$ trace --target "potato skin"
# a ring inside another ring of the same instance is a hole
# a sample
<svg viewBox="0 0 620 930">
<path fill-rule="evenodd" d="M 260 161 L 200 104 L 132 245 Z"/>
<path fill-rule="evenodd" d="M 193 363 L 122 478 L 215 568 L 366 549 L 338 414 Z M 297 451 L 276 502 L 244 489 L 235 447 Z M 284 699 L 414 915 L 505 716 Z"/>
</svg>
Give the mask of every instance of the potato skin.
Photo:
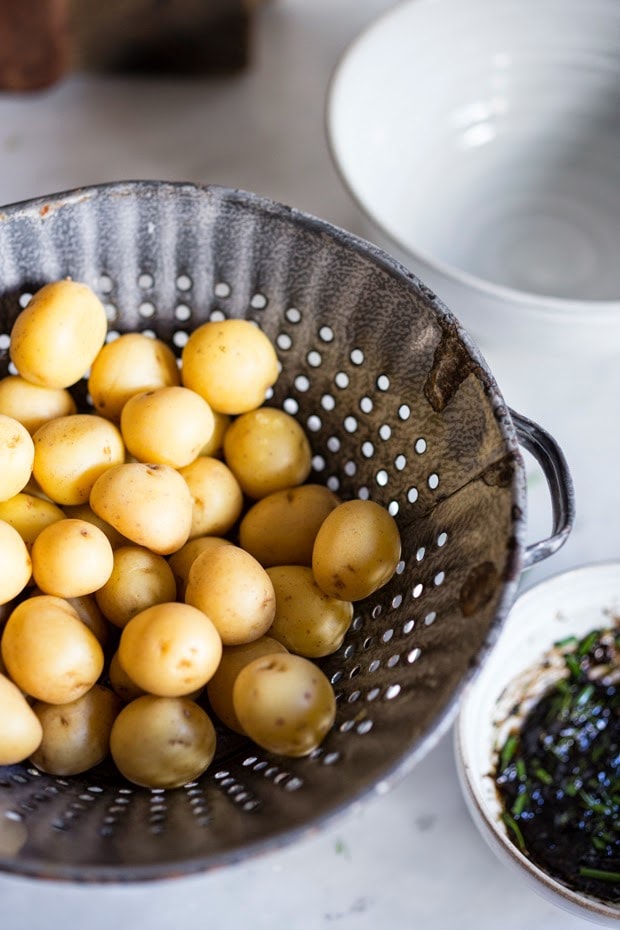
<svg viewBox="0 0 620 930">
<path fill-rule="evenodd" d="M 114 721 L 110 742 L 112 757 L 121 774 L 130 781 L 142 787 L 168 789 L 182 786 L 198 777 L 208 768 L 215 754 L 216 744 L 215 729 L 207 713 L 190 699 L 144 695 L 137 698 L 123 708 Z"/>
<path fill-rule="evenodd" d="M 13 417 L 0 414 L 0 500 L 5 501 L 22 491 L 31 479 L 34 456 L 34 445 L 31 436 L 26 427 Z"/>
<path fill-rule="evenodd" d="M 109 578 L 95 593 L 95 599 L 99 608 L 107 619 L 116 627 L 123 628 L 133 616 L 154 604 L 167 602 L 176 599 L 176 582 L 173 572 L 165 558 L 143 547 L 132 545 L 120 547 L 113 552 L 113 567 Z"/>
<path fill-rule="evenodd" d="M 121 432 L 127 449 L 138 461 L 165 464 L 178 468 L 188 465 L 198 456 L 203 446 L 209 441 L 214 429 L 214 416 L 207 402 L 198 394 L 183 386 L 167 386 L 134 395 L 127 400 L 121 412 L 120 421 Z"/>
<path fill-rule="evenodd" d="M 6 766 L 16 764 L 25 760 L 35 751 L 40 744 L 43 733 L 41 724 L 20 689 L 5 675 L 0 672 L 0 706 L 2 710 L 2 715 L 0 721 L 0 766 Z"/>
<path fill-rule="evenodd" d="M 113 568 L 113 551 L 107 536 L 97 527 L 85 521 L 67 518 L 52 523 L 41 531 L 35 540 L 31 551 L 33 576 L 36 584 L 44 593 L 64 598 L 78 597 L 93 593 L 108 580 Z"/>
<path fill-rule="evenodd" d="M 32 561 L 26 544 L 16 529 L 4 520 L 0 520 L 0 605 L 7 604 L 23 591 L 31 580 L 32 570 Z"/>
<path fill-rule="evenodd" d="M 242 512 L 244 503 L 243 493 L 237 479 L 225 463 L 213 457 L 201 456 L 178 470 L 188 485 L 193 501 L 192 523 L 190 539 L 200 536 L 223 536 L 232 529 Z"/>
<path fill-rule="evenodd" d="M 51 501 L 24 492 L 20 492 L 8 500 L 0 502 L 0 519 L 8 523 L 17 530 L 28 548 L 30 550 L 40 531 L 52 523 L 64 519 L 65 515 L 64 511 Z"/>
<path fill-rule="evenodd" d="M 234 709 L 233 694 L 234 683 L 241 669 L 255 659 L 267 655 L 287 651 L 285 646 L 273 637 L 266 635 L 250 643 L 224 647 L 219 665 L 215 673 L 206 686 L 207 694 L 211 708 L 220 721 L 233 730 L 239 733 L 245 734 Z"/>
<path fill-rule="evenodd" d="M 57 417 L 71 415 L 77 412 L 76 402 L 70 392 L 65 388 L 51 388 L 33 384 L 20 376 L 9 374 L 0 380 L 0 412 L 14 418 L 23 424 L 31 435 L 44 423 Z"/>
</svg>

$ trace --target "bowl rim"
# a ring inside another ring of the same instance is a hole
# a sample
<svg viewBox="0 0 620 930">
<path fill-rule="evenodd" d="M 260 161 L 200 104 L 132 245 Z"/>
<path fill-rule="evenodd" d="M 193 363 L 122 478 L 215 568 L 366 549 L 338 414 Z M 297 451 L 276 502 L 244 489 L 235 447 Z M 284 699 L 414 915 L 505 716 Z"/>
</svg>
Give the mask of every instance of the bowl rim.
<svg viewBox="0 0 620 930">
<path fill-rule="evenodd" d="M 565 885 L 538 866 L 518 849 L 481 799 L 475 786 L 486 774 L 476 770 L 466 749 L 465 722 L 470 700 L 480 679 L 480 674 L 471 682 L 460 703 L 453 730 L 453 753 L 457 775 L 466 805 L 475 823 L 483 837 L 499 858 L 511 868 L 517 870 L 539 893 L 548 898 L 553 897 L 556 903 L 573 913 L 578 909 L 585 918 L 608 925 L 615 925 L 620 919 L 620 904 L 614 905 Z M 620 559 L 610 559 L 580 565 L 550 576 L 528 588 L 514 603 L 506 620 L 501 636 L 510 631 L 510 618 L 516 610 L 535 604 L 541 595 L 569 581 L 578 584 L 581 579 L 618 571 L 617 592 L 620 596 Z M 504 688 L 513 676 L 501 681 Z"/>
<path fill-rule="evenodd" d="M 402 16 L 424 8 L 437 6 L 440 0 L 398 0 L 395 4 L 373 19 L 344 47 L 328 79 L 324 101 L 323 120 L 327 149 L 341 183 L 361 213 L 391 244 L 420 265 L 424 265 L 432 272 L 466 289 L 476 291 L 497 303 L 512 304 L 524 309 L 535 310 L 550 320 L 587 314 L 589 323 L 608 324 L 610 314 L 620 313 L 620 299 L 583 299 L 558 297 L 520 289 L 496 283 L 465 270 L 409 243 L 386 224 L 352 181 L 338 136 L 339 128 L 336 100 L 344 84 L 345 72 L 355 60 L 358 51 L 365 46 L 372 45 L 376 33 L 387 24 L 394 23 L 396 35 L 402 34 L 397 27 Z"/>
</svg>

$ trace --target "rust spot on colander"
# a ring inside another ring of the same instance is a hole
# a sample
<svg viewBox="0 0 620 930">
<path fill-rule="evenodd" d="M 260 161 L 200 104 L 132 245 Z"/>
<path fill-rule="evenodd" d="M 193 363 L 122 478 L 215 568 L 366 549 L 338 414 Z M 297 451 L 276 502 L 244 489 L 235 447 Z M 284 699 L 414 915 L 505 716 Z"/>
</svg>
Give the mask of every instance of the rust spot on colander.
<svg viewBox="0 0 620 930">
<path fill-rule="evenodd" d="M 461 588 L 459 599 L 462 613 L 466 617 L 473 616 L 485 605 L 491 600 L 498 586 L 500 580 L 495 565 L 490 561 L 485 561 L 471 570 Z"/>
<path fill-rule="evenodd" d="M 513 455 L 508 455 L 497 461 L 491 464 L 481 475 L 482 480 L 490 487 L 502 488 L 509 487 L 514 480 L 515 468 L 515 461 Z"/>
<path fill-rule="evenodd" d="M 433 364 L 424 386 L 424 394 L 435 411 L 440 412 L 449 404 L 460 386 L 471 373 L 477 371 L 479 367 L 470 355 L 462 341 L 454 332 L 448 330 L 443 336 L 436 349 Z"/>
</svg>

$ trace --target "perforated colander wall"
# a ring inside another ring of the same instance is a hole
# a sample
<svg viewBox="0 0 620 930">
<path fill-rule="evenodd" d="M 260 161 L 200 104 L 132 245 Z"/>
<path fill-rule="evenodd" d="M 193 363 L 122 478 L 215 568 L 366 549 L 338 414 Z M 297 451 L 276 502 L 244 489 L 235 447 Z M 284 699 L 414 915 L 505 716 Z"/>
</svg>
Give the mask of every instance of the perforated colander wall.
<svg viewBox="0 0 620 930">
<path fill-rule="evenodd" d="M 12 320 L 37 286 L 66 274 L 90 284 L 106 302 L 111 337 L 134 329 L 162 336 L 180 353 L 190 331 L 204 320 L 240 315 L 253 320 L 274 340 L 283 369 L 269 402 L 295 415 L 306 429 L 313 447 L 313 480 L 323 482 L 344 497 L 372 498 L 384 504 L 399 522 L 404 556 L 392 581 L 375 596 L 357 604 L 352 626 L 340 651 L 320 663 L 337 691 L 337 722 L 319 750 L 302 760 L 276 758 L 222 729 L 215 763 L 200 781 L 171 792 L 141 790 L 123 781 L 109 765 L 71 780 L 49 777 L 26 765 L 0 769 L 0 866 L 17 871 L 79 879 L 146 878 L 207 868 L 291 838 L 408 769 L 426 750 L 450 717 L 461 689 L 491 644 L 512 601 L 520 568 L 524 529 L 524 471 L 512 424 L 493 376 L 452 316 L 417 280 L 372 247 L 317 220 L 243 192 L 168 183 L 111 184 L 10 208 L 0 216 L 0 372 L 9 371 L 8 348 Z M 84 384 L 75 388 L 81 404 L 89 404 Z"/>
</svg>

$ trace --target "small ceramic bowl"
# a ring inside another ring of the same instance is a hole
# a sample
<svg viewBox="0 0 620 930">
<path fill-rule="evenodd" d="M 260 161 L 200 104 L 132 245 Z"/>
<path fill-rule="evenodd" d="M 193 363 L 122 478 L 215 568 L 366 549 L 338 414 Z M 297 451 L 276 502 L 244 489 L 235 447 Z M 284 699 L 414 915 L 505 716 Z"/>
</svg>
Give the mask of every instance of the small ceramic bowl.
<svg viewBox="0 0 620 930">
<path fill-rule="evenodd" d="M 555 354 L 574 351 L 617 352 L 620 347 L 620 60 L 620 3 L 611 0 L 403 0 L 375 21 L 347 47 L 331 78 L 326 104 L 326 132 L 333 160 L 343 182 L 362 212 L 362 233 L 401 260 L 441 297 L 483 348 L 506 343 L 524 348 L 539 346 Z"/>
<path fill-rule="evenodd" d="M 543 670 L 541 664 L 555 643 L 571 636 L 582 637 L 593 629 L 611 627 L 620 615 L 620 562 L 608 562 L 582 567 L 552 577 L 531 588 L 517 600 L 510 613 L 498 642 L 478 675 L 468 689 L 461 704 L 455 727 L 455 755 L 458 774 L 468 808 L 483 837 L 502 861 L 515 868 L 535 889 L 549 900 L 574 914 L 608 926 L 620 926 L 620 905 L 610 904 L 574 890 L 545 872 L 522 853 L 509 836 L 502 819 L 502 809 L 493 778 L 499 748 L 514 720 L 515 707 L 527 707 L 529 698 L 535 700 L 558 674 L 559 663 Z"/>
</svg>

